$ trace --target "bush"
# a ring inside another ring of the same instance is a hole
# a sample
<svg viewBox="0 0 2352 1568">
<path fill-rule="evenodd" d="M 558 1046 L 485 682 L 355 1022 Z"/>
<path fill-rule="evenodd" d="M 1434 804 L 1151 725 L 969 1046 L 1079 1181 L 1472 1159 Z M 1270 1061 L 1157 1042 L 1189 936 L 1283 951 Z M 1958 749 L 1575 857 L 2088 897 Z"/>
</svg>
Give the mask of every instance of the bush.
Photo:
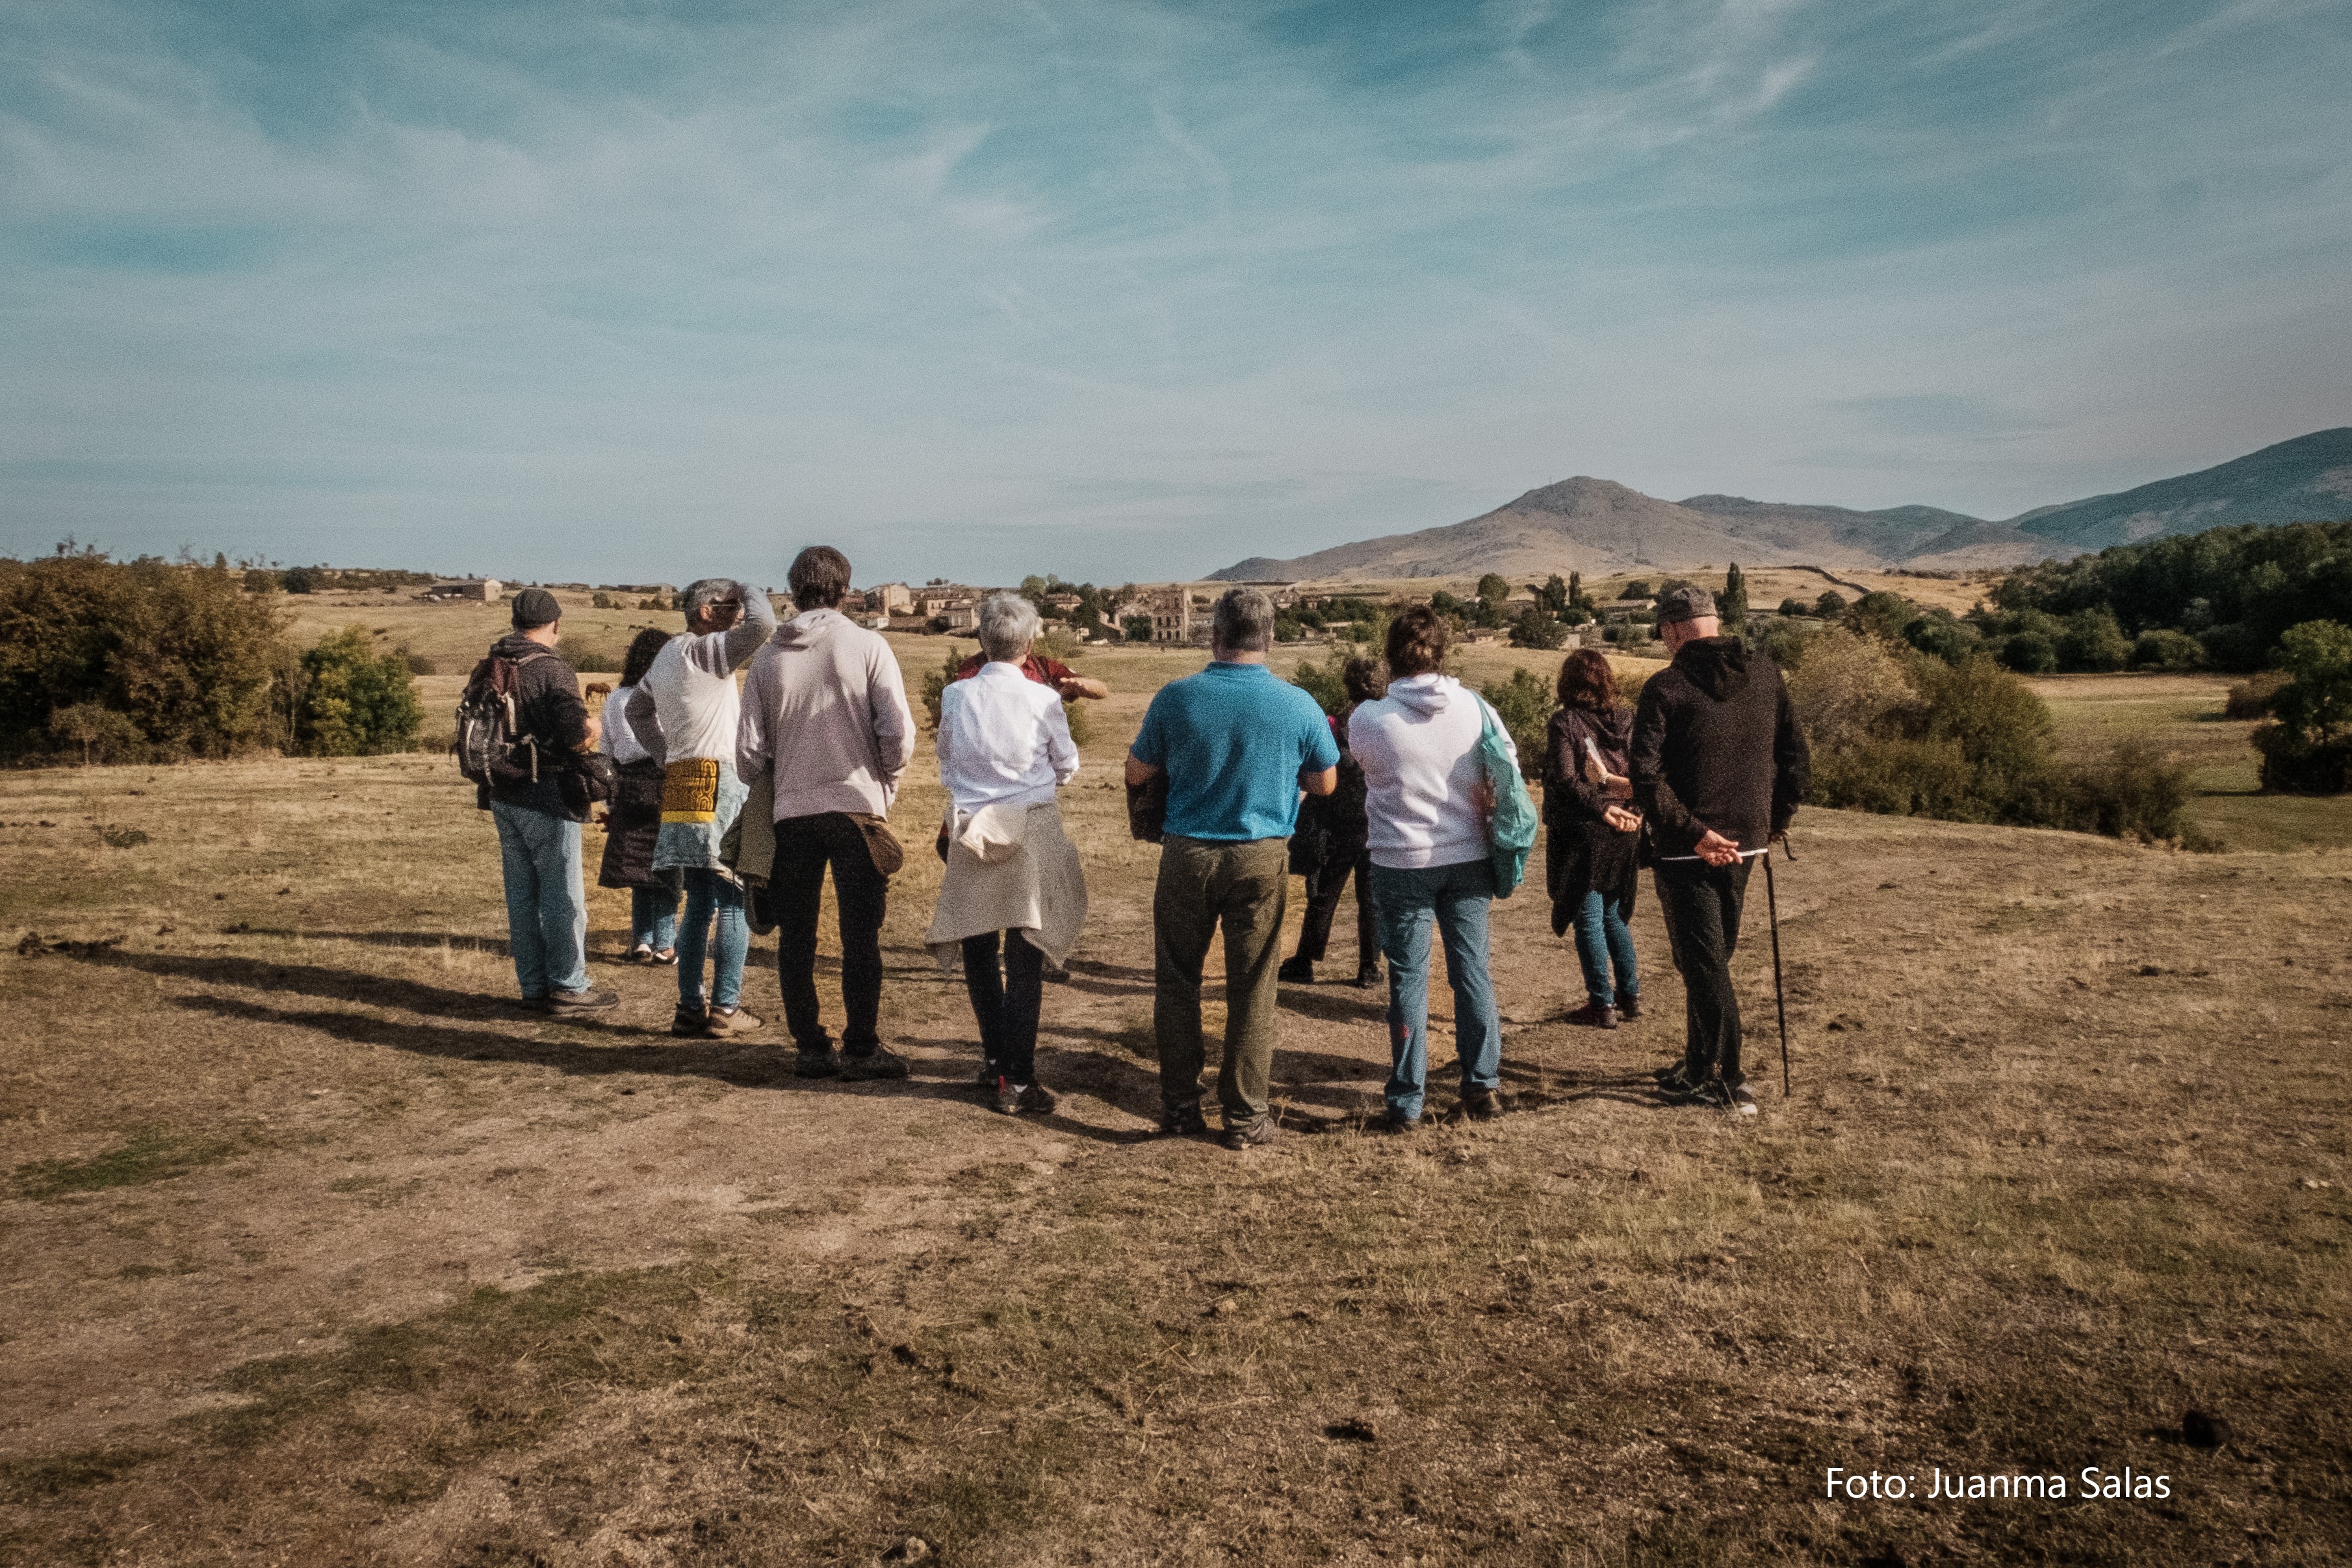
<svg viewBox="0 0 2352 1568">
<path fill-rule="evenodd" d="M 920 688 L 921 698 L 930 728 L 936 731 L 940 723 L 943 691 L 959 672 L 964 654 L 954 643 L 950 643 L 941 662 L 923 674 Z"/>
<path fill-rule="evenodd" d="M 1937 609 L 1913 619 L 1904 629 L 1903 637 L 1913 648 L 1949 664 L 1958 664 L 1979 652 L 1982 639 L 1976 628 L 1956 618 L 1948 611 Z"/>
<path fill-rule="evenodd" d="M 1833 590 L 1825 590 L 1817 599 L 1813 613 L 1818 618 L 1824 620 L 1837 620 L 1843 616 L 1848 607 L 1848 602 L 1843 595 Z"/>
<path fill-rule="evenodd" d="M 1874 736 L 1884 734 L 1899 709 L 1917 701 L 1899 658 L 1882 643 L 1839 627 L 1809 638 L 1784 671 L 1791 699 L 1811 746 L 1830 754 L 1854 747 Z"/>
<path fill-rule="evenodd" d="M 1512 646 L 1539 650 L 1559 649 L 1568 637 L 1568 628 L 1538 607 L 1529 606 L 1520 615 L 1513 626 L 1511 639 Z"/>
<path fill-rule="evenodd" d="M 1348 698 L 1339 661 L 1328 668 L 1311 660 L 1301 664 L 1291 678 L 1291 684 L 1305 691 L 1313 697 L 1327 715 L 1336 716 L 1346 709 Z"/>
<path fill-rule="evenodd" d="M 2104 765 L 2077 774 L 2079 809 L 2084 821 L 2067 825 L 2084 827 L 2106 835 L 2156 843 L 2183 838 L 2181 816 L 2189 798 L 2189 768 L 2175 759 L 2155 754 L 2138 740 L 2127 739 L 2117 744 Z"/>
<path fill-rule="evenodd" d="M 1517 749 L 1523 776 L 1531 780 L 1541 777 L 1549 721 L 1557 703 L 1552 684 L 1538 677 L 1525 668 L 1517 668 L 1507 680 L 1489 683 L 1481 692 L 1509 733 Z"/>
<path fill-rule="evenodd" d="M 163 755 L 223 757 L 260 745 L 270 731 L 272 680 L 289 660 L 273 600 L 244 591 L 242 574 L 223 565 L 179 566 L 151 558 L 118 564 L 99 551 L 61 547 L 55 556 L 28 562 L 0 559 L 0 754 L 47 749 L 49 716 L 61 708 L 89 703 L 126 716 L 147 747 Z"/>
<path fill-rule="evenodd" d="M 1776 612 L 1782 617 L 1811 617 L 1814 612 L 1812 607 L 1806 605 L 1802 601 L 1791 597 L 1782 599 Z"/>
<path fill-rule="evenodd" d="M 1901 641 L 1905 628 L 1918 615 L 1916 608 L 1901 595 L 1885 591 L 1874 591 L 1865 594 L 1844 612 L 1843 622 L 1851 631 L 1893 642 Z"/>
<path fill-rule="evenodd" d="M 2026 674 L 2052 674 L 2058 668 L 2059 659 L 2055 640 L 2047 634 L 2036 632 L 2016 633 L 2006 639 L 2001 647 L 2001 658 L 2011 670 Z"/>
<path fill-rule="evenodd" d="M 320 575 L 310 568 L 296 567 L 287 570 L 279 575 L 279 583 L 284 591 L 290 594 L 310 594 L 320 586 Z"/>
<path fill-rule="evenodd" d="M 2184 632 L 2168 629 L 2154 629 L 2141 632 L 2132 644 L 2129 663 L 2136 670 L 2186 671 L 2202 667 L 2206 662 L 2205 649 L 2196 639 Z"/>
<path fill-rule="evenodd" d="M 608 592 L 598 591 L 592 595 L 592 608 L 601 610 L 614 610 L 624 608 L 620 601 Z"/>
<path fill-rule="evenodd" d="M 1127 617 L 1120 625 L 1124 640 L 1130 643 L 1148 643 L 1152 640 L 1153 623 L 1150 615 L 1145 614 Z"/>
<path fill-rule="evenodd" d="M 2080 611 L 2069 618 L 2055 650 L 2061 669 L 2076 672 L 2108 673 L 2123 669 L 2132 652 L 2132 644 L 2126 639 L 2112 611 L 2103 606 Z"/>
<path fill-rule="evenodd" d="M 54 710 L 46 727 L 48 737 L 62 750 L 78 747 L 83 767 L 97 763 L 119 763 L 136 759 L 144 747 L 144 737 L 125 715 L 95 703 L 84 702 Z"/>
<path fill-rule="evenodd" d="M 2269 716 L 2273 697 L 2290 683 L 2291 677 L 2283 671 L 2266 671 L 2256 674 L 2229 688 L 2224 707 L 2224 718 L 2235 720 L 2261 719 Z"/>
<path fill-rule="evenodd" d="M 302 685 L 296 727 L 297 745 L 309 756 L 369 756 L 413 748 L 423 720 L 404 653 L 375 653 L 365 628 L 352 626 L 327 638 L 301 655 Z"/>
<path fill-rule="evenodd" d="M 2294 793 L 2337 794 L 2352 789 L 2352 627 L 2332 621 L 2311 621 L 2289 628 L 2280 638 L 2285 684 L 2275 688 L 2268 705 L 2277 722 L 2260 727 L 2251 738 L 2263 756 L 2262 778 L 2264 788 Z"/>
</svg>

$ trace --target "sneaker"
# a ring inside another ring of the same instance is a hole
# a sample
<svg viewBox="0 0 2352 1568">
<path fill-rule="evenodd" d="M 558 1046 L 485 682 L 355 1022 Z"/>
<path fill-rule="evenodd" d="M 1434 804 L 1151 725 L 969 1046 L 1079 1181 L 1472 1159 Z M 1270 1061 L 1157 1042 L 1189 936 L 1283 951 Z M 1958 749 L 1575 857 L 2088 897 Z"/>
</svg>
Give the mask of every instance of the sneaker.
<svg viewBox="0 0 2352 1568">
<path fill-rule="evenodd" d="M 795 1052 L 794 1075 L 799 1078 L 813 1079 L 832 1078 L 841 1073 L 841 1064 L 830 1044 L 819 1047 L 801 1047 Z"/>
<path fill-rule="evenodd" d="M 1208 1131 L 1204 1116 L 1197 1104 L 1170 1107 L 1164 1106 L 1158 1125 L 1158 1132 L 1162 1135 L 1181 1136 L 1203 1134 Z"/>
<path fill-rule="evenodd" d="M 709 1031 L 709 1009 L 692 1008 L 681 1004 L 675 1012 L 670 1030 L 673 1035 L 683 1038 L 705 1038 Z"/>
<path fill-rule="evenodd" d="M 1616 1001 L 1616 1010 L 1620 1019 L 1626 1021 L 1638 1020 L 1643 1015 L 1638 993 L 1621 993 Z"/>
<path fill-rule="evenodd" d="M 901 1080 L 909 1077 L 910 1064 L 908 1059 L 881 1046 L 877 1045 L 863 1052 L 843 1051 L 839 1064 L 839 1075 L 847 1081 Z"/>
<path fill-rule="evenodd" d="M 1020 1108 L 1020 1096 L 1018 1088 L 1007 1078 L 1000 1077 L 995 1083 L 992 1092 L 993 1108 L 1001 1113 L 1007 1115 L 1016 1114 Z"/>
<path fill-rule="evenodd" d="M 1494 1120 L 1503 1113 L 1504 1106 L 1500 1094 L 1493 1090 L 1473 1089 L 1465 1092 L 1461 1098 L 1461 1105 L 1465 1113 L 1473 1120 L 1486 1121 Z"/>
<path fill-rule="evenodd" d="M 650 963 L 658 966 L 674 966 L 678 962 L 675 948 L 664 948 L 652 953 Z"/>
<path fill-rule="evenodd" d="M 1684 1092 L 1674 1093 L 1670 1097 L 1679 1103 L 1699 1104 L 1717 1109 L 1730 1109 L 1732 1103 L 1730 1093 L 1719 1079 L 1710 1079 Z"/>
<path fill-rule="evenodd" d="M 1695 1082 L 1685 1071 L 1685 1063 L 1679 1061 L 1654 1071 L 1650 1076 L 1662 1087 L 1675 1087 L 1685 1088 L 1693 1086 Z"/>
<path fill-rule="evenodd" d="M 1660 1092 L 1671 1102 L 1687 1103 L 1700 1098 L 1712 1085 L 1712 1081 L 1694 1081 L 1678 1065 L 1659 1076 L 1657 1082 Z"/>
<path fill-rule="evenodd" d="M 560 1016 L 606 1011 L 617 1006 L 619 999 L 616 992 L 585 989 L 577 991 L 557 991 L 550 993 L 546 1004 L 548 1011 Z"/>
<path fill-rule="evenodd" d="M 1382 974 L 1379 964 L 1360 967 L 1353 982 L 1356 988 L 1369 988 L 1379 986 L 1382 980 Z"/>
<path fill-rule="evenodd" d="M 634 965 L 644 966 L 655 963 L 654 952 L 649 944 L 639 943 L 628 951 L 623 961 Z"/>
<path fill-rule="evenodd" d="M 1034 1115 L 1050 1114 L 1057 1107 L 1057 1098 L 1040 1084 L 1014 1085 L 1008 1080 L 1000 1080 L 994 1097 L 995 1108 L 1002 1113 L 1009 1115 L 1025 1114 Z"/>
<path fill-rule="evenodd" d="M 1274 1117 L 1270 1114 L 1239 1125 L 1228 1124 L 1222 1134 L 1221 1143 L 1228 1149 L 1240 1151 L 1272 1144 L 1282 1135 Z"/>
<path fill-rule="evenodd" d="M 714 1039 L 757 1031 L 764 1026 L 763 1019 L 740 1007 L 723 1007 L 713 1005 L 708 1011 L 707 1033 Z"/>
<path fill-rule="evenodd" d="M 1311 961 L 1297 956 L 1282 962 L 1277 970 L 1278 983 L 1309 985 L 1314 984 L 1314 968 Z"/>
<path fill-rule="evenodd" d="M 1754 1095 L 1744 1081 L 1728 1090 L 1728 1106 L 1736 1114 L 1745 1117 L 1754 1117 L 1759 1113 Z"/>
<path fill-rule="evenodd" d="M 1417 1132 L 1422 1124 L 1419 1115 L 1405 1115 L 1391 1106 L 1370 1119 L 1364 1124 L 1367 1132 L 1394 1134 L 1405 1134 Z"/>
<path fill-rule="evenodd" d="M 1561 1021 L 1570 1025 L 1614 1030 L 1617 1026 L 1617 1013 L 1613 1007 L 1588 999 L 1584 1006 L 1566 1014 Z"/>
</svg>

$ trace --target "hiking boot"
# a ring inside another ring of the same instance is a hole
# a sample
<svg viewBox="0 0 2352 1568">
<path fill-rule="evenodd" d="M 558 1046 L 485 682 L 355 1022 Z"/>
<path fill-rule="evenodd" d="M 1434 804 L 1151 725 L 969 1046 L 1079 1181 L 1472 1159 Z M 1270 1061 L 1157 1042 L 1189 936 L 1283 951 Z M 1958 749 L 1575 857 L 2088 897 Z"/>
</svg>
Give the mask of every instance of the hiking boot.
<svg viewBox="0 0 2352 1568">
<path fill-rule="evenodd" d="M 1278 983 L 1309 985 L 1314 983 L 1314 968 L 1311 961 L 1297 956 L 1282 962 L 1277 970 Z"/>
<path fill-rule="evenodd" d="M 560 1016 L 593 1013 L 610 1010 L 618 1005 L 619 998 L 616 992 L 595 990 L 592 988 L 576 991 L 553 991 L 547 997 L 546 1007 L 550 1013 Z"/>
<path fill-rule="evenodd" d="M 799 1078 L 818 1079 L 835 1077 L 841 1071 L 841 1064 L 830 1044 L 821 1046 L 798 1048 L 795 1054 L 794 1075 Z"/>
<path fill-rule="evenodd" d="M 1465 1090 L 1461 1098 L 1461 1107 L 1465 1115 L 1474 1120 L 1490 1121 L 1501 1116 L 1504 1108 L 1501 1097 L 1496 1091 L 1482 1089 Z"/>
<path fill-rule="evenodd" d="M 673 1035 L 683 1038 L 704 1038 L 709 1034 L 709 1013 L 708 1009 L 688 1007 L 682 1004 L 676 1010 L 670 1030 Z"/>
<path fill-rule="evenodd" d="M 1360 966 L 1352 983 L 1356 988 L 1370 988 L 1380 985 L 1383 979 L 1380 965 L 1376 962 L 1369 965 Z"/>
<path fill-rule="evenodd" d="M 910 1075 L 910 1064 L 908 1059 L 881 1046 L 877 1045 L 865 1051 L 843 1051 L 839 1063 L 839 1075 L 846 1081 L 903 1080 Z"/>
<path fill-rule="evenodd" d="M 1282 1135 L 1274 1117 L 1269 1114 L 1240 1125 L 1227 1124 L 1220 1139 L 1224 1148 L 1240 1151 L 1272 1144 Z"/>
<path fill-rule="evenodd" d="M 1198 1104 L 1193 1105 L 1164 1106 L 1158 1125 L 1159 1134 L 1174 1136 L 1201 1135 L 1208 1132 L 1205 1119 Z"/>
<path fill-rule="evenodd" d="M 704 1031 L 707 1037 L 717 1039 L 756 1031 L 763 1027 L 763 1020 L 740 1007 L 721 1007 L 714 1005 L 708 1009 Z"/>
<path fill-rule="evenodd" d="M 1419 1131 L 1422 1119 L 1417 1115 L 1406 1115 L 1391 1106 L 1367 1121 L 1364 1127 L 1367 1132 L 1393 1134 L 1407 1134 Z"/>
<path fill-rule="evenodd" d="M 1728 1106 L 1736 1114 L 1745 1117 L 1756 1117 L 1759 1113 L 1754 1095 L 1744 1081 L 1728 1090 Z"/>
<path fill-rule="evenodd" d="M 1613 1007 L 1588 999 L 1585 1005 L 1565 1015 L 1561 1021 L 1570 1025 L 1612 1030 L 1617 1029 L 1617 1013 Z"/>
<path fill-rule="evenodd" d="M 1625 1021 L 1637 1020 L 1643 1016 L 1639 996 L 1635 993 L 1620 993 L 1616 1002 L 1616 1010 L 1620 1019 Z"/>
</svg>

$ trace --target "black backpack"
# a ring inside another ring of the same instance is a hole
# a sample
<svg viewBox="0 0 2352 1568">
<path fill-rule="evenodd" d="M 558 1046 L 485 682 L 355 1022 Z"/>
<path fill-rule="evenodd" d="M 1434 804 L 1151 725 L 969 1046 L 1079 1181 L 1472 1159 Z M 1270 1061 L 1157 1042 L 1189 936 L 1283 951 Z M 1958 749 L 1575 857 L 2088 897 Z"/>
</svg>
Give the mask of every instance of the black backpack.
<svg viewBox="0 0 2352 1568">
<path fill-rule="evenodd" d="M 518 700 L 521 665 L 541 657 L 553 657 L 552 653 L 536 652 L 517 659 L 493 653 L 477 664 L 457 707 L 454 751 L 462 773 L 476 784 L 493 789 L 536 783 L 541 775 L 537 738 L 522 730 Z"/>
</svg>

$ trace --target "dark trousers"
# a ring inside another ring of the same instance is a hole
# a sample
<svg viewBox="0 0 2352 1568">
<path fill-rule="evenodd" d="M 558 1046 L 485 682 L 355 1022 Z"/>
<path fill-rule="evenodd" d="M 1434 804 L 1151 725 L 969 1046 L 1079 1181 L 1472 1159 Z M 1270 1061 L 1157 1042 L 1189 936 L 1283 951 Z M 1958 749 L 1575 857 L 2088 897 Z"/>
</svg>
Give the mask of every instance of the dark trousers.
<svg viewBox="0 0 2352 1568">
<path fill-rule="evenodd" d="M 1034 1082 L 1034 1051 L 1042 1004 L 1044 956 L 1018 929 L 1002 934 L 1003 969 L 999 968 L 1000 934 L 991 932 L 963 938 L 961 946 L 966 986 L 981 1033 L 983 1056 L 992 1074 L 1024 1086 Z"/>
<path fill-rule="evenodd" d="M 1751 862 L 1744 860 L 1730 867 L 1712 867 L 1701 862 L 1661 862 L 1654 872 L 1674 963 L 1685 984 L 1686 1019 L 1685 1076 L 1702 1082 L 1719 1073 L 1727 1087 L 1744 1082 L 1741 1061 L 1742 1025 L 1729 966 L 1737 946 Z"/>
<path fill-rule="evenodd" d="M 1198 1106 L 1205 1056 L 1201 996 L 1206 956 L 1220 926 L 1223 933 L 1227 998 L 1223 1057 L 1218 1078 L 1219 1097 L 1227 1128 L 1251 1127 L 1267 1114 L 1272 1051 L 1277 1027 L 1278 941 L 1288 886 L 1287 841 L 1209 841 L 1169 834 L 1164 841 L 1153 899 L 1156 957 L 1154 1026 L 1165 1110 Z"/>
<path fill-rule="evenodd" d="M 869 1052 L 878 1044 L 877 1019 L 882 977 L 879 936 L 886 911 L 887 880 L 875 868 L 862 827 L 845 813 L 831 812 L 785 819 L 775 823 L 775 853 L 770 881 L 771 900 L 778 923 L 778 969 L 787 1026 L 799 1050 L 829 1051 L 833 1042 L 822 1022 L 814 971 L 823 881 L 828 864 L 832 869 L 837 903 L 845 1023 L 840 1043 L 852 1054 Z"/>
<path fill-rule="evenodd" d="M 1356 883 L 1358 967 L 1360 972 L 1376 967 L 1380 949 L 1370 888 L 1370 866 L 1368 852 L 1350 863 L 1325 870 L 1311 881 L 1296 957 L 1313 962 L 1324 960 L 1338 906 L 1351 873 Z"/>
</svg>

